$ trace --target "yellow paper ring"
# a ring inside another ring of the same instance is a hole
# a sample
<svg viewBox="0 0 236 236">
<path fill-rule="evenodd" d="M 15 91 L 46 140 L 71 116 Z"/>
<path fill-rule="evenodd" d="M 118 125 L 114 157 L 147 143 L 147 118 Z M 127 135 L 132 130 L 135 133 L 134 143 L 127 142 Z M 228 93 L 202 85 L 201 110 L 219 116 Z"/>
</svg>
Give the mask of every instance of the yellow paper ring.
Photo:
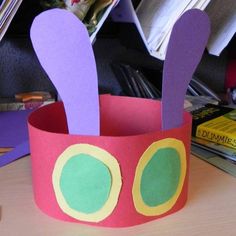
<svg viewBox="0 0 236 236">
<path fill-rule="evenodd" d="M 162 140 L 152 143 L 148 148 L 143 154 L 138 164 L 136 169 L 132 192 L 134 204 L 137 211 L 141 214 L 147 216 L 157 216 L 165 213 L 173 207 L 177 200 L 182 190 L 186 174 L 187 165 L 186 162 L 186 154 L 185 147 L 182 141 L 172 138 L 167 138 Z M 146 166 L 153 156 L 158 150 L 164 148 L 171 148 L 175 149 L 178 153 L 180 158 L 180 167 L 181 167 L 179 180 L 177 188 L 173 196 L 167 201 L 162 204 L 155 206 L 148 206 L 143 200 L 141 193 L 141 181 L 143 172 Z"/>
<path fill-rule="evenodd" d="M 110 215 L 116 206 L 117 204 L 120 191 L 122 183 L 121 178 L 120 168 L 118 163 L 116 159 L 112 155 L 106 151 L 98 147 L 88 144 L 76 144 L 69 147 L 60 155 L 55 164 L 52 176 L 52 181 L 57 201 L 62 211 L 66 214 L 78 220 L 90 222 L 97 222 L 101 221 Z M 101 209 L 96 212 L 92 213 L 86 213 L 80 212 L 70 207 L 66 201 L 60 187 L 60 180 L 62 172 L 64 166 L 70 159 L 79 154 L 87 154 L 97 159 L 107 166 L 110 172 L 111 176 L 111 186 L 109 196 L 107 200 Z"/>
</svg>

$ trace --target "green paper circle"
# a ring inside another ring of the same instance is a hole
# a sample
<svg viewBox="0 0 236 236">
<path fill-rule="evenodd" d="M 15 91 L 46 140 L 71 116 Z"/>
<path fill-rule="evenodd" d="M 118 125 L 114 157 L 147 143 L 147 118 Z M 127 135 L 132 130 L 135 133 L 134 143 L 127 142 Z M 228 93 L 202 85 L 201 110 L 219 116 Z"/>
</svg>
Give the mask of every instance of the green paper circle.
<svg viewBox="0 0 236 236">
<path fill-rule="evenodd" d="M 79 212 L 87 214 L 96 212 L 102 208 L 108 199 L 111 187 L 111 178 L 110 171 L 104 163 L 97 159 L 89 155 L 85 154 L 79 154 L 69 159 L 65 164 L 62 170 L 60 180 L 60 188 L 65 200 L 70 207 L 71 208 Z"/>
<path fill-rule="evenodd" d="M 181 171 L 181 164 L 179 155 L 177 151 L 173 148 L 162 148 L 157 151 L 152 157 L 145 167 L 142 174 L 141 180 L 141 184 L 140 189 L 142 198 L 145 204 L 150 207 L 154 207 L 164 203 L 168 201 L 175 193 L 177 189 L 179 182 Z"/>
</svg>

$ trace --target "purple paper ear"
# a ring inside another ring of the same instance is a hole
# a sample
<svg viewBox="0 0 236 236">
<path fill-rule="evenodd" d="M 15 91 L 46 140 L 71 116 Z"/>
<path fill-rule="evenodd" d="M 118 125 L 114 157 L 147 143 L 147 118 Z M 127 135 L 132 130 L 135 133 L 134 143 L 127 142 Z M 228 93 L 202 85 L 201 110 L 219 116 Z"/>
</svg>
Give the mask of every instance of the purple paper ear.
<svg viewBox="0 0 236 236">
<path fill-rule="evenodd" d="M 41 64 L 56 88 L 64 104 L 69 131 L 70 134 L 91 135 L 99 135 L 100 130 L 98 88 L 96 65 L 92 47 L 87 30 L 83 23 L 72 13 L 66 10 L 58 9 L 54 9 L 43 12 L 35 18 L 32 25 L 30 34 L 32 43 L 35 51 Z"/>
<path fill-rule="evenodd" d="M 206 13 L 197 9 L 193 9 L 185 12 L 174 25 L 170 38 L 167 50 L 166 57 L 164 64 L 162 91 L 162 129 L 165 130 L 177 127 L 181 125 L 183 121 L 183 108 L 184 100 L 188 85 L 196 68 L 200 61 L 208 40 L 210 32 L 210 24 L 209 19 Z"/>
</svg>

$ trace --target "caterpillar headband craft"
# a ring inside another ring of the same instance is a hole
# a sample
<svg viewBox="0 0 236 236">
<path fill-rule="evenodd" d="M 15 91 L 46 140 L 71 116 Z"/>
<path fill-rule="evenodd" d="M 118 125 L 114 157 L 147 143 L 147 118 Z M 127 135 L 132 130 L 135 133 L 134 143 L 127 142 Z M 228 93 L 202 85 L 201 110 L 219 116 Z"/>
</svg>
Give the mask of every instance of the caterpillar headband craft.
<svg viewBox="0 0 236 236">
<path fill-rule="evenodd" d="M 162 102 L 146 99 L 105 95 L 98 96 L 98 87 L 95 58 L 86 28 L 73 14 L 66 10 L 54 9 L 43 12 L 35 18 L 31 28 L 31 38 L 34 49 L 42 66 L 57 89 L 62 101 L 38 109 L 31 114 L 28 121 L 32 164 L 33 185 L 35 201 L 39 208 L 50 216 L 63 220 L 110 227 L 123 227 L 141 224 L 173 213 L 184 207 L 187 197 L 189 158 L 190 153 L 191 115 L 183 111 L 183 102 L 187 87 L 194 71 L 202 56 L 209 34 L 209 20 L 205 13 L 195 9 L 186 12 L 176 23 L 173 28 L 164 65 Z"/>
</svg>

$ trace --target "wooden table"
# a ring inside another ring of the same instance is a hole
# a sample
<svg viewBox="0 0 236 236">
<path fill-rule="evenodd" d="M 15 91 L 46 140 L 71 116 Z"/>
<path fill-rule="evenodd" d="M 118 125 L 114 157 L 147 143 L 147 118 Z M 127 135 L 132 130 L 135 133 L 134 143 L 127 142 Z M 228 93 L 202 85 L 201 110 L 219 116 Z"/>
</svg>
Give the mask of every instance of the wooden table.
<svg viewBox="0 0 236 236">
<path fill-rule="evenodd" d="M 0 169 L 0 204 L 1 208 L 0 231 L 0 236 L 81 236 L 93 236 L 97 235 L 108 236 L 108 235 L 117 236 L 123 235 L 128 236 L 148 235 L 173 236 L 193 236 L 197 235 L 206 236 L 216 235 L 225 236 L 236 236 L 236 178 L 225 173 L 195 157 L 191 157 L 189 199 L 185 207 L 181 211 L 166 217 L 143 225 L 132 227 L 115 229 L 94 227 L 73 223 L 64 222 L 51 218 L 40 211 L 34 203 L 32 192 L 30 162 L 29 157 L 26 157 Z"/>
</svg>

